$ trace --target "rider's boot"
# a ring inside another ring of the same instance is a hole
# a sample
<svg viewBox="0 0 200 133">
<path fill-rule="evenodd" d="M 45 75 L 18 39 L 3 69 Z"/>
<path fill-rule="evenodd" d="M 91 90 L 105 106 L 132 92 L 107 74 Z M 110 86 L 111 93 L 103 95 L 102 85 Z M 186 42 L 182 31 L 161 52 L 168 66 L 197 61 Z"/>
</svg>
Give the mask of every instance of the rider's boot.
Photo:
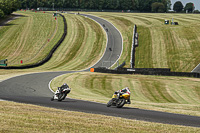
<svg viewBox="0 0 200 133">
<path fill-rule="evenodd" d="M 131 104 L 130 97 L 127 101 L 127 104 Z"/>
</svg>

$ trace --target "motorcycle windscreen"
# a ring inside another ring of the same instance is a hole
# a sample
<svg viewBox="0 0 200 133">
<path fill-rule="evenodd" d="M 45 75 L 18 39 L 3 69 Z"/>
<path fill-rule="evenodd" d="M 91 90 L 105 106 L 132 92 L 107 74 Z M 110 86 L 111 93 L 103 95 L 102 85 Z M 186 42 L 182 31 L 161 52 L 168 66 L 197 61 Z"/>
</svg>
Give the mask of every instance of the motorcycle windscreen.
<svg viewBox="0 0 200 133">
<path fill-rule="evenodd" d="M 117 98 L 117 95 L 115 94 L 113 94 L 112 98 Z"/>
</svg>

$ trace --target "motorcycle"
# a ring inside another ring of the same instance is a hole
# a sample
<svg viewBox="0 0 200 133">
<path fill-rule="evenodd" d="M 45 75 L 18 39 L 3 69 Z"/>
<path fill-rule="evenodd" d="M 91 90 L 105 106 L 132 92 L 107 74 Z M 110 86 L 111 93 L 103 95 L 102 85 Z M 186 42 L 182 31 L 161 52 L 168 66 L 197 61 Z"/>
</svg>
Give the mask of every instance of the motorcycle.
<svg viewBox="0 0 200 133">
<path fill-rule="evenodd" d="M 53 97 L 52 96 L 51 101 L 56 100 L 61 101 L 65 99 L 67 95 L 71 90 L 70 88 L 62 88 L 58 87 L 58 89 L 55 93 Z"/>
<path fill-rule="evenodd" d="M 117 108 L 121 108 L 125 105 L 123 104 L 126 104 L 128 99 L 130 98 L 130 94 L 124 93 L 119 93 L 115 92 L 113 95 L 111 100 L 107 103 L 107 107 L 114 106 L 116 106 Z"/>
</svg>

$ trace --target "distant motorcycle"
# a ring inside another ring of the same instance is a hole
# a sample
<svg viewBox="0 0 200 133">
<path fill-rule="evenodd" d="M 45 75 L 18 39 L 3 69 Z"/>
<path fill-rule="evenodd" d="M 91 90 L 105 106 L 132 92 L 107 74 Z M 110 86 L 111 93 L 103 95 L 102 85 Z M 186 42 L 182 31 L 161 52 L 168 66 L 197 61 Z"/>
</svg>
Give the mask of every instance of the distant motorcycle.
<svg viewBox="0 0 200 133">
<path fill-rule="evenodd" d="M 116 106 L 117 108 L 121 108 L 125 105 L 123 104 L 126 104 L 128 99 L 130 98 L 130 94 L 124 93 L 119 93 L 115 92 L 113 95 L 111 100 L 107 103 L 107 107 L 114 106 Z"/>
<path fill-rule="evenodd" d="M 58 89 L 55 93 L 53 97 L 52 96 L 51 101 L 56 100 L 61 101 L 65 99 L 67 95 L 71 90 L 70 88 L 62 88 L 58 87 Z"/>
</svg>

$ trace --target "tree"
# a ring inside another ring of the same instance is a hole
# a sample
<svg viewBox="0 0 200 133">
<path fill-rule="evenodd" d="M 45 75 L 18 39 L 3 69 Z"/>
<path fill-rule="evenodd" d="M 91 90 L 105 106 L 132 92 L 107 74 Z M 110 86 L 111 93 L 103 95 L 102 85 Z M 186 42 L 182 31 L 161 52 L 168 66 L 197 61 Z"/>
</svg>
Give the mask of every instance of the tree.
<svg viewBox="0 0 200 133">
<path fill-rule="evenodd" d="M 150 0 L 139 0 L 138 3 L 139 1 L 139 6 L 138 10 L 142 12 L 151 12 L 151 7 L 152 1 Z"/>
<path fill-rule="evenodd" d="M 120 0 L 120 5 L 121 9 L 126 10 L 130 10 L 132 7 L 132 0 Z"/>
<path fill-rule="evenodd" d="M 183 9 L 183 5 L 181 1 L 177 1 L 177 3 L 176 1 L 173 7 L 173 10 L 177 12 L 181 12 Z"/>
<path fill-rule="evenodd" d="M 104 1 L 105 0 L 96 0 L 96 3 L 99 5 L 97 6 L 99 10 L 102 10 L 103 9 Z"/>
<path fill-rule="evenodd" d="M 162 13 L 160 12 L 165 12 L 166 9 L 165 8 L 164 4 L 160 2 L 156 2 L 152 4 L 152 12 L 157 12 Z"/>
<path fill-rule="evenodd" d="M 160 0 L 162 1 L 157 1 L 163 3 L 164 5 L 164 12 L 166 12 L 170 10 L 171 8 L 171 0 Z"/>
<path fill-rule="evenodd" d="M 138 10 L 139 6 L 139 0 L 132 0 L 132 9 L 134 10 Z"/>
<path fill-rule="evenodd" d="M 184 9 L 186 11 L 187 10 L 189 12 L 193 12 L 195 8 L 193 3 L 187 3 Z"/>
<path fill-rule="evenodd" d="M 167 11 L 171 10 L 171 7 L 172 3 L 171 5 L 171 0 L 166 0 L 167 6 Z"/>
<path fill-rule="evenodd" d="M 0 18 L 3 18 L 4 17 L 4 13 L 0 8 Z"/>
<path fill-rule="evenodd" d="M 0 7 L 1 11 L 5 14 L 3 15 L 9 15 L 14 11 L 15 11 L 19 8 L 20 4 L 18 0 L 0 0 Z"/>
</svg>

